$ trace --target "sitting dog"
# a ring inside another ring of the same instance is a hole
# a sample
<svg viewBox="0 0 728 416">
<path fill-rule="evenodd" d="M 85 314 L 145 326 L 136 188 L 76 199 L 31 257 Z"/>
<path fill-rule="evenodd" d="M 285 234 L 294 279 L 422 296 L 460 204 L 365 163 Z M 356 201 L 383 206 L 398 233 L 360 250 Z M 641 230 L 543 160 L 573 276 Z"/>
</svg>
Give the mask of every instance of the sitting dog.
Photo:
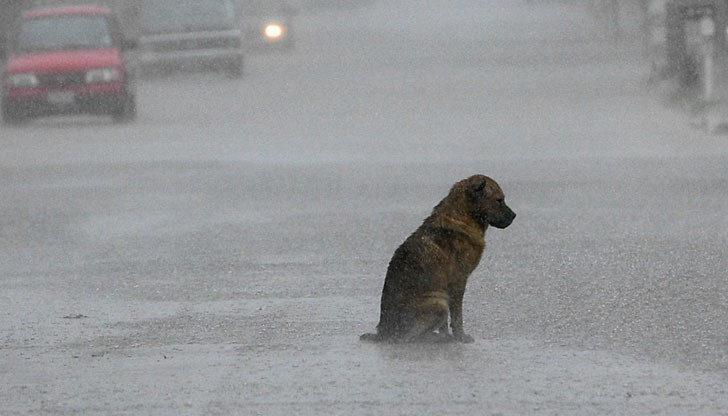
<svg viewBox="0 0 728 416">
<path fill-rule="evenodd" d="M 467 279 L 479 263 L 485 244 L 485 232 L 489 225 L 501 229 L 509 226 L 517 215 L 505 204 L 504 194 L 499 185 L 491 178 L 481 175 L 476 175 L 456 183 L 445 198 L 434 207 L 431 215 L 424 220 L 423 224 L 398 247 L 389 264 L 382 292 L 380 318 L 376 333 L 362 335 L 360 339 L 368 341 L 413 342 L 438 342 L 457 341 L 466 343 L 473 342 L 473 338 L 465 333 L 463 326 L 462 305 Z M 447 331 L 449 318 L 452 334 Z"/>
</svg>

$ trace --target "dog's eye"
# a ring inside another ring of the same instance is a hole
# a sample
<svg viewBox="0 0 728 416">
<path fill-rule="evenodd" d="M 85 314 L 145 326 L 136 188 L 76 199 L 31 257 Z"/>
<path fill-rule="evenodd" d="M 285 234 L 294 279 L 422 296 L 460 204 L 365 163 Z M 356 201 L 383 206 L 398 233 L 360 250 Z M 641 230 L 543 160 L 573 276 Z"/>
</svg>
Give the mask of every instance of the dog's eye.
<svg viewBox="0 0 728 416">
<path fill-rule="evenodd" d="M 505 203 L 505 202 L 504 198 L 499 198 L 501 199 L 497 199 L 497 201 L 500 205 L 504 205 Z"/>
</svg>

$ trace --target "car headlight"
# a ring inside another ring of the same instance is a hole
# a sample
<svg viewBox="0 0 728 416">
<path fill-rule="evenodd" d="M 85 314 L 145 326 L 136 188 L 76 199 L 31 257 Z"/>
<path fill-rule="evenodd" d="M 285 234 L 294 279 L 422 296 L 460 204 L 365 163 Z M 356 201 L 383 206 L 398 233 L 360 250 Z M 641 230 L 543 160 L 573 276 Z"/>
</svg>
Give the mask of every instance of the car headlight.
<svg viewBox="0 0 728 416">
<path fill-rule="evenodd" d="M 264 25 L 263 33 L 266 39 L 274 41 L 283 38 L 285 34 L 285 27 L 281 24 L 276 22 L 272 22 Z"/>
<path fill-rule="evenodd" d="M 11 74 L 7 76 L 7 85 L 11 87 L 19 88 L 28 87 L 35 87 L 39 85 L 38 78 L 34 73 L 19 73 L 17 74 Z"/>
<path fill-rule="evenodd" d="M 98 83 L 106 83 L 118 81 L 122 78 L 120 72 L 117 68 L 103 68 L 91 70 L 86 73 L 85 81 L 87 84 Z"/>
</svg>

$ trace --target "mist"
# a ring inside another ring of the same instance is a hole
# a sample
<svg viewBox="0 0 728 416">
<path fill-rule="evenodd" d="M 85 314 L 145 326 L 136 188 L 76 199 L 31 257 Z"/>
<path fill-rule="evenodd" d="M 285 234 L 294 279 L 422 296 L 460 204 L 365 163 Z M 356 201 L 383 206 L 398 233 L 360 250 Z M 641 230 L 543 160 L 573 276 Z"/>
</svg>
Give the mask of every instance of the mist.
<svg viewBox="0 0 728 416">
<path fill-rule="evenodd" d="M 725 137 L 694 128 L 691 115 L 669 101 L 661 88 L 647 84 L 649 69 L 638 37 L 639 23 L 627 18 L 616 41 L 609 25 L 579 0 L 463 1 L 349 1 L 345 7 L 315 1 L 300 3 L 290 23 L 296 46 L 288 51 L 246 52 L 244 74 L 238 80 L 221 71 L 174 71 L 138 79 L 136 120 L 130 124 L 85 115 L 36 118 L 20 126 L 0 124 L 0 364 L 6 380 L 0 388 L 0 413 L 7 414 L 591 414 L 722 414 L 728 407 L 727 259 L 728 155 Z M 477 342 L 466 345 L 377 345 L 360 342 L 358 336 L 376 327 L 384 275 L 393 251 L 418 226 L 453 183 L 478 172 L 498 180 L 518 217 L 507 230 L 488 229 L 484 257 L 470 278 L 464 301 L 465 326 Z"/>
</svg>

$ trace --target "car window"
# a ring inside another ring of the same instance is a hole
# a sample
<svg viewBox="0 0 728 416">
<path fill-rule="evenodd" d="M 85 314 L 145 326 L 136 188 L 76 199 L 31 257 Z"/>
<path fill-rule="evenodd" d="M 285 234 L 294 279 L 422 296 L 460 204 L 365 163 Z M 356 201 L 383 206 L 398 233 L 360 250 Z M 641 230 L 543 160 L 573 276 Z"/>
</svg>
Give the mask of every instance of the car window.
<svg viewBox="0 0 728 416">
<path fill-rule="evenodd" d="M 23 52 L 97 48 L 113 47 L 113 40 L 109 30 L 107 21 L 104 16 L 52 16 L 28 19 L 22 22 L 15 44 L 16 49 Z"/>
<path fill-rule="evenodd" d="M 149 0 L 143 3 L 140 20 L 142 31 L 146 33 L 168 33 L 213 30 L 226 30 L 234 27 L 236 23 L 234 9 L 230 1 L 216 0 Z"/>
<path fill-rule="evenodd" d="M 252 15 L 252 16 L 273 14 L 278 12 L 285 8 L 285 3 L 280 1 L 262 0 L 249 0 L 241 3 L 241 8 L 242 12 L 245 16 Z"/>
<path fill-rule="evenodd" d="M 666 0 L 653 0 L 649 2 L 648 13 L 651 15 L 661 15 L 665 13 L 666 5 Z"/>
</svg>

